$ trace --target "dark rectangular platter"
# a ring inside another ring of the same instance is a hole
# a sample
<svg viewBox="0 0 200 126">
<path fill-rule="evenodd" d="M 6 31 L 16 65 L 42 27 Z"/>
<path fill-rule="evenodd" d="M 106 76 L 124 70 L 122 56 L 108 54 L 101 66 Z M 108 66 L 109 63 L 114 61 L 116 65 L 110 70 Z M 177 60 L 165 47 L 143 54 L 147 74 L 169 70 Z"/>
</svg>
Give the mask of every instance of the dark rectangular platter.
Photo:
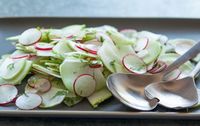
<svg viewBox="0 0 200 126">
<path fill-rule="evenodd" d="M 146 30 L 166 35 L 171 39 L 176 38 L 190 38 L 196 40 L 200 39 L 200 19 L 189 19 L 151 18 L 71 18 L 66 18 L 58 17 L 60 18 L 48 17 L 30 17 L 28 18 L 0 18 L 0 55 L 12 52 L 14 48 L 11 44 L 5 40 L 5 38 L 11 36 L 19 34 L 23 31 L 28 28 L 40 26 L 40 27 L 51 28 L 61 28 L 68 25 L 75 24 L 85 24 L 88 26 L 112 25 L 120 29 L 132 28 L 138 30 Z M 62 104 L 53 108 L 49 109 L 25 110 L 19 110 L 13 105 L 4 107 L 0 107 L 0 116 L 12 116 L 17 117 L 21 116 L 28 117 L 43 117 L 41 116 L 50 117 L 59 117 L 82 118 L 146 118 L 153 119 L 163 118 L 178 119 L 182 118 L 187 119 L 200 119 L 200 110 L 196 109 L 193 109 L 177 111 L 172 110 L 159 106 L 152 111 L 148 112 L 143 112 L 134 110 L 127 107 L 122 104 L 115 98 L 111 98 L 100 105 L 97 109 L 93 109 L 86 100 L 75 106 L 70 108 Z M 196 82 L 200 88 L 200 79 L 197 79 Z M 168 101 L 171 102 L 176 102 L 174 101 Z"/>
</svg>

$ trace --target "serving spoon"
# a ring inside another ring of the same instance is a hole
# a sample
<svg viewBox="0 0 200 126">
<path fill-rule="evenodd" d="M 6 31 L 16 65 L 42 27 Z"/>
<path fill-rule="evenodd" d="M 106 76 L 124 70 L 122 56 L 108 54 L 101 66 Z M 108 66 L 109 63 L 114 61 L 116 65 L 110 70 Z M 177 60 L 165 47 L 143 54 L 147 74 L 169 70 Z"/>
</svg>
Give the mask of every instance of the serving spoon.
<svg viewBox="0 0 200 126">
<path fill-rule="evenodd" d="M 194 105 L 198 102 L 198 94 L 194 78 L 200 70 L 200 63 L 199 61 L 195 68 L 190 74 L 190 75 L 181 79 L 168 81 L 165 81 L 153 83 L 145 87 L 145 95 L 150 99 L 156 98 L 159 100 L 159 104 L 168 108 L 177 109 L 189 108 L 190 107 Z"/>
<path fill-rule="evenodd" d="M 107 86 L 109 90 L 113 93 L 114 96 L 124 104 L 132 108 L 139 110 L 145 110 L 145 111 L 154 109 L 157 105 L 158 104 L 158 100 L 157 98 L 149 99 L 146 96 L 144 92 L 145 87 L 149 85 L 151 83 L 158 82 L 162 81 L 163 77 L 168 73 L 176 69 L 187 61 L 195 57 L 200 51 L 200 42 L 199 42 L 195 45 L 183 55 L 180 57 L 166 68 L 165 71 L 163 71 L 157 74 L 151 75 L 139 75 L 123 73 L 119 73 L 111 74 L 108 78 L 106 82 L 107 82 Z M 187 85 L 190 86 L 194 86 L 192 85 Z M 197 93 L 193 92 L 195 93 L 194 95 Z"/>
</svg>

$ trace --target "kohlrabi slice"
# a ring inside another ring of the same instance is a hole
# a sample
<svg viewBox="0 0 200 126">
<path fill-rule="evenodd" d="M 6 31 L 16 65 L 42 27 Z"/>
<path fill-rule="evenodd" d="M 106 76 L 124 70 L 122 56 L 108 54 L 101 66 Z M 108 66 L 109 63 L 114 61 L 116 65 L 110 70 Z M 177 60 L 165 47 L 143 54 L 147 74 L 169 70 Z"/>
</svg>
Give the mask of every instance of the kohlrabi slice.
<svg viewBox="0 0 200 126">
<path fill-rule="evenodd" d="M 79 96 L 73 97 L 68 97 L 66 96 L 63 102 L 65 103 L 63 104 L 65 104 L 69 107 L 71 107 L 79 103 L 83 100 L 83 98 Z"/>
<path fill-rule="evenodd" d="M 0 78 L 0 85 L 8 84 L 8 82 L 4 79 L 1 77 Z"/>
<path fill-rule="evenodd" d="M 26 60 L 25 65 L 23 69 L 20 73 L 21 74 L 19 74 L 15 77 L 11 79 L 7 80 L 5 81 L 7 81 L 11 84 L 21 84 L 21 82 L 29 73 L 32 65 L 32 61 L 27 61 Z"/>
<path fill-rule="evenodd" d="M 181 55 L 182 55 L 195 45 L 195 44 L 198 42 L 191 39 L 174 39 L 169 41 L 168 40 L 168 44 L 169 44 L 174 48 L 175 52 Z M 196 58 L 192 59 L 197 62 L 200 61 L 200 54 L 196 56 Z"/>
<path fill-rule="evenodd" d="M 134 38 L 134 40 L 137 36 L 137 31 L 134 29 L 123 29 L 119 32 L 122 34 L 127 37 L 131 39 Z"/>
<path fill-rule="evenodd" d="M 67 44 L 67 40 L 63 40 L 59 42 L 53 47 L 53 52 L 58 53 L 56 54 L 64 55 L 64 53 L 72 52 L 72 49 L 68 47 L 70 46 Z"/>
<path fill-rule="evenodd" d="M 163 44 L 165 44 L 168 40 L 169 39 L 165 36 L 160 34 L 156 34 L 148 31 L 140 31 L 142 32 L 138 32 L 137 37 L 141 38 L 146 37 L 151 41 L 158 41 Z"/>
<path fill-rule="evenodd" d="M 149 41 L 149 42 L 145 50 L 147 50 L 148 54 L 149 55 L 146 55 L 142 58 L 146 65 L 147 63 L 147 65 L 150 64 L 156 60 L 157 60 L 157 59 L 161 53 L 162 49 L 162 46 L 159 42 L 155 41 Z"/>
<path fill-rule="evenodd" d="M 63 89 L 59 89 L 59 88 L 52 87 L 49 91 L 41 95 L 42 99 L 43 99 L 42 104 L 38 107 L 44 108 L 48 108 L 53 107 L 63 102 L 63 101 L 65 97 L 66 96 L 62 94 L 58 95 L 55 95 L 58 93 L 56 92 L 63 91 Z"/>
<path fill-rule="evenodd" d="M 39 41 L 42 35 L 41 31 L 37 30 L 39 29 L 33 28 L 29 28 L 31 29 L 28 29 L 21 34 L 19 38 L 19 43 L 21 43 L 23 45 L 31 45 Z"/>
<path fill-rule="evenodd" d="M 18 74 L 20 74 L 23 69 L 25 65 L 25 60 L 23 60 L 13 61 L 12 59 L 8 58 L 2 63 L 1 67 L 0 65 L 1 72 L 0 70 L 0 75 L 2 78 L 7 80 L 15 78 Z"/>
<path fill-rule="evenodd" d="M 111 92 L 106 88 L 104 88 L 94 93 L 90 96 L 87 98 L 89 102 L 92 106 L 93 108 L 97 108 L 99 105 L 101 103 L 108 99 L 112 96 Z"/>
<path fill-rule="evenodd" d="M 14 36 L 6 38 L 6 40 L 11 41 L 18 41 L 20 36 L 21 35 L 16 35 L 18 36 Z"/>
<path fill-rule="evenodd" d="M 118 31 L 115 27 L 108 25 L 104 25 L 102 26 L 93 28 L 98 32 L 104 32 L 105 33 L 107 31 L 112 31 L 117 32 Z"/>
<path fill-rule="evenodd" d="M 72 25 L 62 28 L 62 33 L 63 31 L 64 36 L 66 36 L 66 37 L 71 35 L 75 36 L 81 32 L 86 26 L 87 25 L 82 24 L 84 25 Z"/>
<path fill-rule="evenodd" d="M 181 56 L 179 54 L 171 53 L 166 53 L 168 54 L 161 55 L 158 60 L 161 61 L 165 62 L 167 65 L 171 64 L 173 62 L 179 57 Z M 194 65 L 189 61 L 179 67 L 180 72 L 181 70 L 181 76 L 180 74 L 179 78 L 182 78 L 188 75 L 189 75 L 190 72 L 194 69 Z"/>
<path fill-rule="evenodd" d="M 55 76 L 53 77 L 61 78 L 60 74 L 56 72 L 50 70 L 42 66 L 37 64 L 33 64 L 32 66 L 34 70 L 35 69 L 37 71 L 41 71 L 41 73 L 46 73 L 44 74 Z"/>
<path fill-rule="evenodd" d="M 135 40 L 131 39 L 128 38 L 118 32 L 111 31 L 107 31 L 107 33 L 114 42 L 116 45 L 134 45 L 135 44 Z"/>
<path fill-rule="evenodd" d="M 66 59 L 60 66 L 60 73 L 63 81 L 65 85 L 68 90 L 74 93 L 78 93 L 76 94 L 82 96 L 90 95 L 91 92 L 92 94 L 92 90 L 95 90 L 96 82 L 94 84 L 92 77 L 87 76 L 89 80 L 91 80 L 92 83 L 80 83 L 79 79 L 84 79 L 82 75 L 89 74 L 91 75 L 92 73 L 92 68 L 90 68 L 87 62 L 77 59 L 70 60 Z M 86 93 L 89 92 L 89 94 Z M 83 88 L 86 87 L 88 88 Z M 83 94 L 80 93 L 82 92 Z"/>
<path fill-rule="evenodd" d="M 114 44 L 110 42 L 105 41 L 102 46 L 98 51 L 98 55 L 101 59 L 108 70 L 112 72 L 112 73 L 116 71 L 115 70 L 113 64 L 115 62 L 119 62 L 120 60 L 120 58 L 118 54 L 117 55 L 118 51 Z"/>
<path fill-rule="evenodd" d="M 182 55 L 186 52 L 193 46 L 197 43 L 196 41 L 189 39 L 175 39 L 168 41 L 168 44 L 172 45 L 174 48 L 176 53 L 179 53 L 177 54 Z"/>
<path fill-rule="evenodd" d="M 101 68 L 94 68 L 94 70 L 93 75 L 96 81 L 96 90 L 95 88 L 96 91 L 100 90 L 105 87 L 106 87 L 106 79 L 102 73 Z"/>
</svg>

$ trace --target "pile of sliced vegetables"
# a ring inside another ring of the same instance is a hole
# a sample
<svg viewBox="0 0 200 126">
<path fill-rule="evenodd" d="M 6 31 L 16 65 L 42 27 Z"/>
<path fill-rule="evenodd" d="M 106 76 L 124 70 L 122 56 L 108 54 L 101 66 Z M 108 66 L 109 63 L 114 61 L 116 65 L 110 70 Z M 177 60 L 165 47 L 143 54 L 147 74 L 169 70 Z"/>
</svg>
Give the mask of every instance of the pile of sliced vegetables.
<svg viewBox="0 0 200 126">
<path fill-rule="evenodd" d="M 12 41 L 17 50 L 10 54 L 3 55 L 0 61 L 0 105 L 5 105 L 15 103 L 18 108 L 27 110 L 39 107 L 42 108 L 49 108 L 64 103 L 69 107 L 79 103 L 85 98 L 87 98 L 90 104 L 95 108 L 101 103 L 112 96 L 106 86 L 106 79 L 108 75 L 118 72 L 122 73 L 145 74 L 155 74 L 162 71 L 171 63 L 195 44 L 197 41 L 186 39 L 179 39 L 169 40 L 166 36 L 145 31 L 138 31 L 131 29 L 126 29 L 119 31 L 115 28 L 111 26 L 91 27 L 87 27 L 84 25 L 72 25 L 59 29 L 30 28 L 26 30 L 20 35 L 7 38 L 7 40 Z M 194 67 L 194 63 L 199 61 L 200 55 L 192 61 L 189 61 L 173 72 L 166 75 L 165 80 L 181 78 L 187 75 L 191 72 Z M 25 84 L 24 93 L 18 95 L 18 89 L 14 86 L 19 84 Z"/>
</svg>

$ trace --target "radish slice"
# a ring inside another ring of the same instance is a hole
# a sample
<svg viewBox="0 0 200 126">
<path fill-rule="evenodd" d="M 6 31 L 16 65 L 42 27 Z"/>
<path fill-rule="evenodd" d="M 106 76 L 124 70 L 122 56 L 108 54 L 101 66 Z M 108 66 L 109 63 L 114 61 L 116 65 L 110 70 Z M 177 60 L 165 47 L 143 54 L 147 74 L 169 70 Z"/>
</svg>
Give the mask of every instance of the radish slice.
<svg viewBox="0 0 200 126">
<path fill-rule="evenodd" d="M 12 59 L 29 59 L 30 55 L 28 54 L 23 54 L 19 55 L 11 56 Z"/>
<path fill-rule="evenodd" d="M 90 64 L 89 67 L 92 68 L 98 68 L 102 67 L 102 64 Z"/>
<path fill-rule="evenodd" d="M 97 48 L 96 46 L 91 44 L 86 44 L 88 45 L 76 45 L 77 48 L 84 51 L 92 54 L 97 55 L 98 46 Z"/>
<path fill-rule="evenodd" d="M 147 66 L 147 70 L 148 72 L 152 70 L 155 66 L 156 63 L 155 62 L 151 63 L 151 64 Z"/>
<path fill-rule="evenodd" d="M 147 72 L 154 74 L 155 74 L 160 72 L 164 70 L 167 66 L 167 64 L 165 62 L 159 61 L 154 65 L 156 66 Z"/>
<path fill-rule="evenodd" d="M 95 77 L 89 74 L 82 74 L 76 78 L 73 85 L 74 91 L 78 96 L 87 97 L 91 95 L 95 90 L 96 86 L 96 80 L 93 78 Z"/>
<path fill-rule="evenodd" d="M 16 106 L 21 109 L 24 110 L 29 110 L 33 109 L 37 107 L 42 103 L 42 99 L 41 96 L 38 95 L 33 93 L 27 93 L 25 94 L 24 94 L 18 97 L 16 101 Z"/>
<path fill-rule="evenodd" d="M 32 77 L 28 79 L 28 85 L 33 88 L 40 92 L 44 93 L 50 90 L 51 88 L 51 82 L 50 84 L 49 80 L 43 78 L 39 78 L 35 76 L 32 76 Z"/>
<path fill-rule="evenodd" d="M 122 59 L 122 63 L 123 65 L 129 72 L 137 74 L 142 74 L 146 73 L 147 69 L 145 65 L 145 64 L 142 59 L 141 59 L 137 56 L 134 54 L 129 54 L 125 55 Z"/>
<path fill-rule="evenodd" d="M 42 35 L 41 31 L 37 30 L 39 29 L 33 28 L 31 28 L 27 30 L 22 33 L 19 38 L 19 43 L 23 44 L 24 45 L 31 45 L 39 41 Z"/>
<path fill-rule="evenodd" d="M 177 69 L 173 71 L 164 76 L 163 79 L 163 80 L 167 81 L 166 80 L 168 81 L 171 80 L 175 80 L 180 76 L 181 72 L 179 69 Z"/>
<path fill-rule="evenodd" d="M 54 46 L 48 43 L 44 43 L 40 42 L 41 43 L 36 43 L 35 45 L 35 49 L 43 51 L 47 51 L 52 50 Z"/>
<path fill-rule="evenodd" d="M 137 41 L 135 48 L 134 48 L 136 52 L 138 52 L 145 49 L 147 47 L 149 40 L 148 38 L 139 38 Z"/>
<path fill-rule="evenodd" d="M 14 101 L 17 96 L 18 92 L 17 88 L 15 86 L 7 84 L 3 85 L 1 85 L 0 88 L 0 105 L 5 105 Z"/>
</svg>

